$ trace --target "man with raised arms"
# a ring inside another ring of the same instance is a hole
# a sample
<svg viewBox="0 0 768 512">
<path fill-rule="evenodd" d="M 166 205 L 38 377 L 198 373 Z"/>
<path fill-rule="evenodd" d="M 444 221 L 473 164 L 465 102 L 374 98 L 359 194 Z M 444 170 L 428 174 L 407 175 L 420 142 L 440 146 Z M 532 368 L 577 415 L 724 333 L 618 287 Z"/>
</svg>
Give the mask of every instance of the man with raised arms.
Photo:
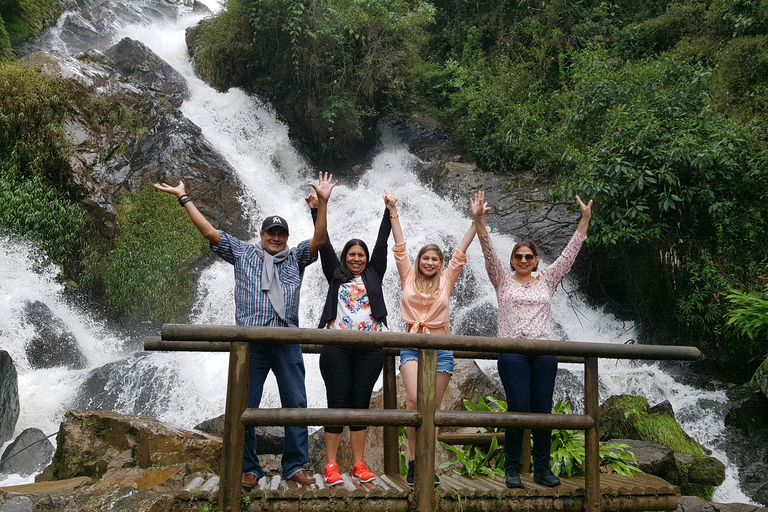
<svg viewBox="0 0 768 512">
<path fill-rule="evenodd" d="M 327 203 L 334 187 L 333 176 L 320 172 L 317 185 L 310 184 L 318 200 L 318 214 L 312 238 L 301 242 L 294 248 L 288 249 L 289 228 L 285 218 L 271 214 L 262 223 L 259 243 L 253 244 L 247 243 L 213 227 L 196 207 L 186 192 L 182 180 L 175 187 L 164 183 L 154 185 L 156 189 L 176 196 L 201 234 L 210 242 L 211 250 L 234 267 L 236 318 L 237 325 L 252 326 L 298 327 L 299 294 L 304 268 L 317 260 L 318 251 L 326 241 L 327 216 Z M 265 381 L 270 370 L 274 373 L 278 386 L 282 407 L 306 407 L 305 370 L 301 350 L 298 344 L 277 345 L 252 343 L 248 395 L 248 408 L 259 408 Z M 314 483 L 314 478 L 306 473 L 304 466 L 308 461 L 308 432 L 306 427 L 285 427 L 282 462 L 283 477 L 304 485 Z M 256 453 L 256 439 L 254 427 L 248 427 L 246 431 L 243 465 L 243 487 L 252 488 L 264 474 Z"/>
</svg>

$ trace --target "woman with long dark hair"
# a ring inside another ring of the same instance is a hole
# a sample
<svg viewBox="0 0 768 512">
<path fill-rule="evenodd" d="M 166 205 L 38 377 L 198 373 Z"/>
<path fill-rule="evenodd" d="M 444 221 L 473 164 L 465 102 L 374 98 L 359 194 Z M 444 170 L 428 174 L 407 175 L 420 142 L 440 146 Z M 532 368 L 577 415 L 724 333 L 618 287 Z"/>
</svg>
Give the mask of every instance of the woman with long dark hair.
<svg viewBox="0 0 768 512">
<path fill-rule="evenodd" d="M 377 331 L 386 329 L 387 312 L 382 289 L 382 282 L 387 266 L 387 244 L 391 228 L 390 212 L 385 207 L 373 253 L 369 252 L 368 246 L 362 240 L 354 238 L 346 242 L 338 258 L 329 237 L 319 251 L 324 275 L 330 285 L 318 328 Z M 347 347 L 324 345 L 321 351 L 319 365 L 325 383 L 328 408 L 368 409 L 373 388 L 383 367 L 383 353 L 381 348 Z M 326 449 L 326 465 L 323 472 L 324 480 L 329 487 L 343 482 L 337 461 L 337 456 L 343 431 L 343 426 L 325 425 L 324 430 Z M 376 478 L 363 461 L 367 432 L 367 425 L 349 426 L 352 455 L 355 462 L 351 475 L 362 482 L 368 482 Z M 306 200 L 314 215 L 316 199 L 312 193 Z"/>
</svg>

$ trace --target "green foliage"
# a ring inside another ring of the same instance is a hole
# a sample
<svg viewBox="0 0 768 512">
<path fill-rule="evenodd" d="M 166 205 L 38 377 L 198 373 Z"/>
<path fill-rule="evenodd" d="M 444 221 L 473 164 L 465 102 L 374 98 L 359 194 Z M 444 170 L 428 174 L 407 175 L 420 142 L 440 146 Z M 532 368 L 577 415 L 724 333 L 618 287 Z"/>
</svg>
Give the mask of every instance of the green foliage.
<svg viewBox="0 0 768 512">
<path fill-rule="evenodd" d="M 714 74 L 714 102 L 723 109 L 747 120 L 756 115 L 763 115 L 768 114 L 768 35 L 764 34 L 756 36 L 733 39 L 723 49 Z"/>
<path fill-rule="evenodd" d="M 564 430 L 553 429 L 552 433 L 551 456 L 551 470 L 556 476 L 563 475 L 569 477 L 585 474 L 585 436 L 582 431 Z M 637 461 L 633 453 L 627 450 L 628 445 L 622 443 L 600 444 L 599 454 L 600 458 L 601 472 L 608 473 L 616 473 L 627 476 L 634 476 L 634 473 L 643 471 L 636 467 Z M 552 409 L 552 414 L 572 414 L 571 404 L 556 397 L 556 402 Z"/>
<path fill-rule="evenodd" d="M 86 213 L 81 206 L 61 196 L 51 187 L 35 177 L 27 180 L 7 180 L 3 169 L 0 173 L 0 228 L 6 232 L 34 242 L 44 251 L 49 259 L 55 263 L 70 267 L 74 266 L 82 256 L 85 246 L 83 239 L 88 221 Z"/>
<path fill-rule="evenodd" d="M 379 112 L 400 99 L 408 86 L 408 70 L 418 58 L 418 51 L 424 40 L 423 27 L 432 22 L 434 9 L 429 3 L 397 0 L 362 1 L 342 0 L 321 0 L 310 2 L 291 0 L 230 0 L 227 11 L 202 25 L 195 58 L 197 70 L 219 89 L 235 85 L 267 94 L 278 105 L 292 105 L 284 111 L 292 121 L 294 136 L 307 144 L 316 157 L 329 158 L 344 156 L 365 137 Z"/>
<path fill-rule="evenodd" d="M 12 57 L 12 48 L 9 36 L 5 27 L 5 25 L 2 14 L 0 17 L 0 61 L 8 59 Z"/>
<path fill-rule="evenodd" d="M 768 285 L 766 285 L 762 291 L 742 292 L 731 288 L 730 293 L 726 298 L 733 307 L 728 314 L 728 325 L 733 325 L 740 334 L 747 336 L 753 341 L 762 341 L 764 344 L 768 333 Z"/>
<path fill-rule="evenodd" d="M 0 0 L 0 16 L 4 22 L 10 44 L 15 48 L 31 37 L 41 34 L 44 29 L 54 24 L 64 8 L 63 4 L 55 0 Z"/>
<path fill-rule="evenodd" d="M 116 240 L 116 247 L 106 273 L 106 295 L 108 308 L 114 312 L 136 319 L 148 320 L 159 323 L 183 321 L 189 310 L 194 284 L 190 270 L 207 248 L 207 242 L 189 220 L 186 213 L 171 196 L 159 193 L 151 186 L 147 186 L 134 196 L 125 196 L 120 204 L 118 220 L 123 229 Z"/>
<path fill-rule="evenodd" d="M 68 108 L 69 92 L 59 80 L 46 77 L 35 70 L 10 63 L 0 64 L 0 171 L 0 230 L 30 240 L 43 250 L 51 261 L 60 265 L 69 273 L 79 266 L 87 251 L 86 235 L 89 224 L 85 210 L 75 202 L 77 190 L 69 181 L 66 157 L 66 145 L 63 138 L 62 119 Z"/>
<path fill-rule="evenodd" d="M 499 447 L 496 437 L 494 437 L 489 447 L 473 445 L 467 445 L 460 449 L 442 442 L 440 444 L 455 454 L 457 458 L 441 464 L 437 469 L 443 469 L 459 464 L 458 468 L 452 469 L 456 473 L 470 478 L 479 475 L 496 477 L 505 475 L 505 455 L 503 447 Z M 470 411 L 507 412 L 507 403 L 491 396 L 487 397 L 488 403 L 476 388 L 478 403 L 476 404 L 467 399 L 463 401 L 466 409 Z M 486 432 L 499 433 L 504 429 L 485 428 Z"/>
<path fill-rule="evenodd" d="M 468 445 L 461 449 L 442 442 L 440 444 L 447 449 L 453 452 L 458 458 L 448 461 L 440 465 L 437 469 L 443 469 L 458 464 L 460 467 L 452 470 L 457 474 L 471 478 L 479 475 L 495 477 L 503 477 L 505 474 L 503 448 L 499 448 L 496 437 L 494 437 L 490 445 L 487 449 L 476 445 Z M 497 458 L 494 454 L 501 452 L 501 463 L 497 463 Z"/>
</svg>

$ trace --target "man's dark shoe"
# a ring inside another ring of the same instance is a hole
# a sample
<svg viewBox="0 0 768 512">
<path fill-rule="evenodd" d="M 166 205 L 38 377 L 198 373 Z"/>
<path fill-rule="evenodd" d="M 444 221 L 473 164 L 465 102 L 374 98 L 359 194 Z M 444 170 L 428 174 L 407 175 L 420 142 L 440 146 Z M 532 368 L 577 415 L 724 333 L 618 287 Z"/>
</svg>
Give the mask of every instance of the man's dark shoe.
<svg viewBox="0 0 768 512">
<path fill-rule="evenodd" d="M 243 474 L 242 481 L 242 487 L 250 489 L 258 485 L 259 478 L 255 475 L 250 473 L 245 473 L 247 474 Z"/>
<path fill-rule="evenodd" d="M 507 473 L 505 483 L 508 488 L 523 488 L 524 486 L 521 480 L 518 471 L 513 473 Z"/>
<path fill-rule="evenodd" d="M 553 487 L 561 485 L 561 482 L 559 478 L 553 474 L 549 468 L 534 468 L 534 474 L 533 479 L 535 483 L 549 487 Z"/>
<path fill-rule="evenodd" d="M 316 482 L 315 478 L 307 474 L 305 470 L 300 470 L 290 477 L 290 481 L 291 480 L 299 484 L 304 485 L 315 484 Z"/>
</svg>

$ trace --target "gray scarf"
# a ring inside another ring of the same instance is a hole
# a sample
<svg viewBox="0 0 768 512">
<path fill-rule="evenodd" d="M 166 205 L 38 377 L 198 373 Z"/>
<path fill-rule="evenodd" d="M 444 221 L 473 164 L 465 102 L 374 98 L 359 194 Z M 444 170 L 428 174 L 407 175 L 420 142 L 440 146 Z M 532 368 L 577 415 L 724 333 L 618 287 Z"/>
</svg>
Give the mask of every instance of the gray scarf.
<svg viewBox="0 0 768 512">
<path fill-rule="evenodd" d="M 274 310 L 281 319 L 285 320 L 285 302 L 282 285 L 276 265 L 282 262 L 290 255 L 290 249 L 287 247 L 282 251 L 274 255 L 270 254 L 260 242 L 254 245 L 256 254 L 263 260 L 263 264 L 261 278 L 261 288 L 266 294 Z"/>
</svg>

